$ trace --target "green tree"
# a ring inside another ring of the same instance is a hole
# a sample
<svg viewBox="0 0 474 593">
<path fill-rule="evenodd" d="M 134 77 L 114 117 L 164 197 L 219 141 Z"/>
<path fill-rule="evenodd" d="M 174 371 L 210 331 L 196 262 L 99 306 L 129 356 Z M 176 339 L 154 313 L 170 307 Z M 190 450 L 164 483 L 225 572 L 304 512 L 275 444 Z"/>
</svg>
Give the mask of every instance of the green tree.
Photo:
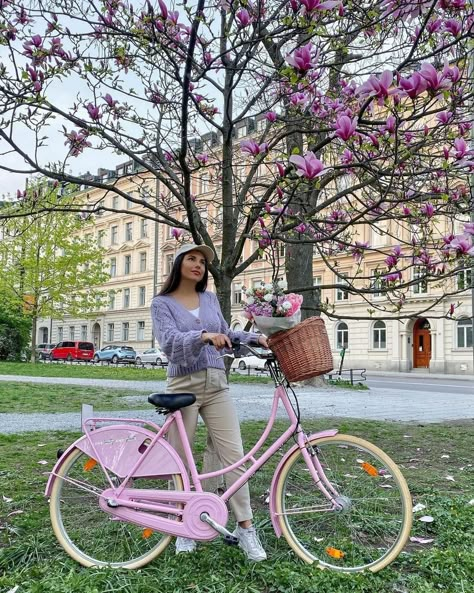
<svg viewBox="0 0 474 593">
<path fill-rule="evenodd" d="M 31 326 L 31 319 L 23 313 L 23 309 L 16 303 L 11 301 L 10 295 L 0 287 L 0 360 L 4 360 L 9 357 L 18 359 L 29 343 Z"/>
<path fill-rule="evenodd" d="M 31 361 L 35 360 L 37 321 L 42 317 L 85 314 L 96 310 L 102 305 L 104 294 L 99 287 L 108 278 L 102 257 L 102 252 L 97 243 L 80 235 L 85 223 L 81 216 L 61 210 L 69 208 L 71 198 L 62 198 L 51 184 L 41 182 L 28 190 L 28 200 L 24 201 L 23 209 L 32 210 L 30 214 L 26 212 L 5 221 L 2 227 L 3 239 L 0 243 L 0 290 L 6 294 L 14 309 L 24 312 L 31 322 Z M 31 209 L 32 202 L 37 206 L 43 201 L 48 202 L 48 208 L 39 214 Z M 15 214 L 20 214 L 16 205 Z"/>
</svg>

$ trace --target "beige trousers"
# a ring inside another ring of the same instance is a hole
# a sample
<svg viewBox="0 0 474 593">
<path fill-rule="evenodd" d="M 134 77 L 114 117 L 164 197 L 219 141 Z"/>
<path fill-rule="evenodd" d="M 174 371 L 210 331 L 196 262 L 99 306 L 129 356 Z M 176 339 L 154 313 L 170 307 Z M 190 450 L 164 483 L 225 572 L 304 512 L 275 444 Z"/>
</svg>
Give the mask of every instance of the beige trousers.
<svg viewBox="0 0 474 593">
<path fill-rule="evenodd" d="M 192 447 L 198 419 L 198 414 L 202 417 L 221 463 L 225 467 L 234 463 L 243 457 L 243 449 L 238 416 L 229 392 L 225 371 L 212 368 L 183 376 L 168 378 L 166 393 L 194 393 L 197 401 L 192 405 L 181 409 L 185 428 Z M 232 497 L 229 502 L 236 520 L 240 522 L 252 519 L 252 514 L 248 484 L 244 484 Z M 184 461 L 185 459 L 176 424 L 172 424 L 169 433 L 169 441 Z M 244 467 L 242 466 L 226 474 L 226 481 L 228 488 L 244 473 Z"/>
</svg>

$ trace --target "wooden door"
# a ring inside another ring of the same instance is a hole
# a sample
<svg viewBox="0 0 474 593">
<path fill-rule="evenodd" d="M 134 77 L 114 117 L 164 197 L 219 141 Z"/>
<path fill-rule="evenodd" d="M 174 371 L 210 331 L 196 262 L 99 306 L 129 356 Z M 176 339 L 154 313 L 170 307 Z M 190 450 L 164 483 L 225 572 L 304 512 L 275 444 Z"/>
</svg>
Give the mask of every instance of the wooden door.
<svg viewBox="0 0 474 593">
<path fill-rule="evenodd" d="M 413 340 L 413 350 L 414 354 L 413 359 L 413 364 L 414 368 L 429 368 L 431 356 L 431 333 L 429 329 L 420 329 L 417 324 L 414 329 Z"/>
</svg>

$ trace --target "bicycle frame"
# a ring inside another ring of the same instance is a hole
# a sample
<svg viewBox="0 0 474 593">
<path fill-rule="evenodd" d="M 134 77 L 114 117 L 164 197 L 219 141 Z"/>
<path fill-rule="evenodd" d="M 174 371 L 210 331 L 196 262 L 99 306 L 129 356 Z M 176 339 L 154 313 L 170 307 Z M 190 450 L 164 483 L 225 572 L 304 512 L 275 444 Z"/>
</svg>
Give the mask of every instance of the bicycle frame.
<svg viewBox="0 0 474 593">
<path fill-rule="evenodd" d="M 275 471 L 270 490 L 270 513 L 276 536 L 281 537 L 281 531 L 275 510 L 275 484 L 286 459 L 296 448 L 300 449 L 317 487 L 328 500 L 328 507 L 320 511 L 330 511 L 338 508 L 336 501 L 337 493 L 326 477 L 317 457 L 300 425 L 299 421 L 289 399 L 288 392 L 274 371 L 272 375 L 276 384 L 269 420 L 261 436 L 251 450 L 235 463 L 219 470 L 202 474 L 198 473 L 180 409 L 169 415 L 162 426 L 141 420 L 131 419 L 124 426 L 123 419 L 105 418 L 87 418 L 83 425 L 87 447 L 79 447 L 89 451 L 100 465 L 111 487 L 100 495 L 100 505 L 104 511 L 124 520 L 139 522 L 136 518 L 136 511 L 154 511 L 182 517 L 185 513 L 182 506 L 197 498 L 201 505 L 206 499 L 215 515 L 214 520 L 225 524 L 227 520 L 226 502 L 296 433 L 296 443 L 283 458 Z M 126 475 L 120 474 L 121 484 L 117 486 L 112 480 L 107 470 L 110 465 L 94 439 L 96 424 L 119 422 L 119 426 L 113 425 L 101 429 L 122 431 L 132 424 L 147 424 L 157 432 L 136 429 L 147 437 L 146 448 L 131 466 L 127 467 Z M 132 478 L 149 475 L 152 460 L 156 470 L 156 450 L 161 456 L 159 475 L 181 474 L 185 491 L 175 493 L 162 491 L 134 490 L 128 487 Z M 199 539 L 211 539 L 217 536 L 217 532 L 205 524 L 194 529 L 192 533 L 186 531 L 185 524 L 174 520 L 159 518 L 156 523 L 150 515 L 151 524 L 156 528 L 174 535 L 190 536 Z M 220 496 L 203 491 L 202 481 L 223 475 L 247 463 L 251 464 L 237 481 Z M 280 401 L 288 416 L 291 425 L 258 458 L 254 457 L 266 441 L 275 423 Z M 176 452 L 164 438 L 173 422 L 176 423 L 185 456 L 185 464 L 179 457 Z M 53 480 L 58 478 L 57 469 L 61 462 L 61 458 L 48 479 L 47 495 L 51 488 Z M 331 429 L 310 436 L 320 438 L 337 434 L 337 430 Z M 147 499 L 143 502 L 133 498 L 133 494 L 140 494 Z M 176 506 L 171 506 L 165 502 L 165 497 Z M 76 445 L 77 441 L 65 453 L 62 458 Z M 186 464 L 191 477 L 189 481 Z M 115 504 L 106 504 L 112 500 Z"/>
</svg>

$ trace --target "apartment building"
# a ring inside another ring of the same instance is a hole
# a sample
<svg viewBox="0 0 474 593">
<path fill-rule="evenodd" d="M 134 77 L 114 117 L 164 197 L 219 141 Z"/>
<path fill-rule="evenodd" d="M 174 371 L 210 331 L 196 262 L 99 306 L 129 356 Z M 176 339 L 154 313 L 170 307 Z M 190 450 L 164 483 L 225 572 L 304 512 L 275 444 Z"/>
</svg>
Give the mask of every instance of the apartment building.
<svg viewBox="0 0 474 593">
<path fill-rule="evenodd" d="M 464 290 L 463 294 L 441 300 L 427 315 L 429 319 L 419 314 L 433 303 L 440 290 L 421 281 L 411 287 L 403 311 L 410 318 L 399 321 L 391 319 L 372 319 L 369 310 L 385 303 L 385 295 L 376 292 L 363 298 L 340 289 L 321 289 L 321 300 L 336 303 L 336 314 L 347 319 L 325 318 L 336 364 L 343 347 L 345 351 L 345 367 L 398 371 L 408 371 L 419 368 L 442 373 L 473 374 L 473 360 L 472 303 L 470 293 L 470 269 L 451 281 Z M 108 293 L 108 307 L 86 318 L 44 319 L 38 325 L 38 342 L 55 342 L 65 339 L 92 340 L 97 348 L 117 342 L 130 344 L 138 350 L 154 345 L 149 309 L 151 300 L 158 291 L 170 271 L 178 245 L 170 226 L 156 223 L 137 216 L 144 208 L 121 197 L 85 186 L 81 189 L 90 203 L 102 202 L 102 206 L 122 210 L 118 212 L 105 211 L 92 219 L 84 233 L 104 247 L 110 278 L 102 288 Z M 241 329 L 247 321 L 241 312 L 242 289 L 271 281 L 273 269 L 265 257 L 254 262 L 232 285 L 232 329 Z M 135 191 L 150 201 L 161 191 L 155 180 L 147 179 L 129 162 L 121 165 L 114 171 L 99 170 L 99 174 L 133 196 Z M 219 251 L 219 224 L 222 214 L 219 204 L 213 198 L 213 181 L 206 172 L 193 180 L 192 191 L 199 197 L 200 213 Z M 313 279 L 315 287 L 344 282 L 344 274 L 350 275 L 355 263 L 350 254 L 341 258 L 338 276 L 326 268 L 316 254 L 313 261 Z M 360 241 L 366 241 L 381 251 L 390 249 L 399 230 L 387 228 L 379 232 L 367 227 L 361 231 Z M 363 276 L 371 276 L 384 256 L 373 252 L 364 259 Z M 250 118 L 235 133 L 242 139 L 260 128 L 261 122 L 250 123 Z M 456 311 L 456 319 L 444 319 L 452 303 L 456 305 L 460 299 L 463 303 Z M 247 258 L 258 246 L 249 239 L 245 244 L 243 257 Z M 170 212 L 178 219 L 185 215 L 171 199 Z M 277 253 L 283 276 L 285 248 L 282 244 Z"/>
</svg>

